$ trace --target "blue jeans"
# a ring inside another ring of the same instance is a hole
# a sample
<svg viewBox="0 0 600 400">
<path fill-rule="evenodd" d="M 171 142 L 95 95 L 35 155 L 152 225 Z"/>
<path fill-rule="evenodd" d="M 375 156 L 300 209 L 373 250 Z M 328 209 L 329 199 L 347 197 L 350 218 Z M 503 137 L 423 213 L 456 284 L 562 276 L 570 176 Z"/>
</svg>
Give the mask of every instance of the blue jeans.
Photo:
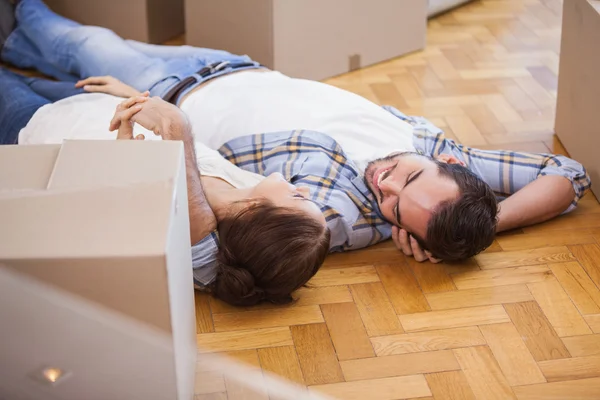
<svg viewBox="0 0 600 400">
<path fill-rule="evenodd" d="M 37 78 L 29 78 L 13 73 L 6 69 L 0 67 L 0 144 L 16 144 L 20 130 L 25 127 L 31 118 L 40 107 L 73 95 L 83 93 L 83 89 L 76 89 L 72 82 L 58 82 Z"/>
<path fill-rule="evenodd" d="M 55 14 L 40 0 L 21 0 L 16 9 L 17 27 L 8 38 L 0 56 L 2 60 L 21 68 L 34 68 L 43 73 L 63 81 L 74 81 L 92 76 L 111 75 L 140 91 L 149 90 L 153 96 L 162 96 L 182 79 L 191 76 L 204 67 L 215 62 L 228 61 L 233 63 L 252 61 L 246 56 L 237 56 L 224 51 L 183 46 L 159 46 L 124 40 L 108 29 L 98 27 L 84 26 Z"/>
</svg>

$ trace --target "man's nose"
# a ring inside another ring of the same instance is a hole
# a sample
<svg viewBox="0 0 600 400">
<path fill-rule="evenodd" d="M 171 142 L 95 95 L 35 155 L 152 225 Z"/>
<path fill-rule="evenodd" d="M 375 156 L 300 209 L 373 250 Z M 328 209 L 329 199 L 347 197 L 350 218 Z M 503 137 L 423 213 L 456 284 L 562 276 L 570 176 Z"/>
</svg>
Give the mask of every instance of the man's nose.
<svg viewBox="0 0 600 400">
<path fill-rule="evenodd" d="M 396 194 L 399 192 L 400 188 L 394 181 L 388 178 L 382 181 L 379 186 L 381 190 L 384 194 Z"/>
</svg>

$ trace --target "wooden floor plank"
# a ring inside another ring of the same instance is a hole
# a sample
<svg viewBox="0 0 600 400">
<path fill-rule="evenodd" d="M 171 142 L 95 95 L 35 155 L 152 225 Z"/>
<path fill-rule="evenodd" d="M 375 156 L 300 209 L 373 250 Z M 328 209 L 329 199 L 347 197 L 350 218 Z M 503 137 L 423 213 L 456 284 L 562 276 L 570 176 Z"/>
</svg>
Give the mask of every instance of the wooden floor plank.
<svg viewBox="0 0 600 400">
<path fill-rule="evenodd" d="M 404 331 L 398 319 L 386 293 L 381 283 L 368 283 L 370 284 L 351 285 L 351 291 L 369 336 L 379 336 L 399 333 L 403 333 Z"/>
<path fill-rule="evenodd" d="M 597 400 L 600 396 L 600 378 L 592 378 L 579 380 L 531 385 L 513 388 L 517 396 L 518 400 L 563 400 L 567 399 L 588 400 Z"/>
<path fill-rule="evenodd" d="M 423 375 L 408 376 L 348 382 L 326 385 L 312 386 L 308 390 L 331 396 L 335 398 L 349 400 L 362 400 L 366 399 L 375 400 L 393 400 L 405 398 L 430 396 L 431 392 Z"/>
<path fill-rule="evenodd" d="M 346 382 L 365 379 L 372 379 L 421 374 L 426 373 L 459 370 L 460 368 L 451 350 L 444 350 L 440 351 L 425 352 L 397 355 L 379 357 L 367 358 L 356 360 L 344 361 L 340 363 Z"/>
<path fill-rule="evenodd" d="M 482 345 L 487 344 L 478 327 L 466 327 L 464 328 L 457 328 L 405 334 L 384 336 L 371 338 L 376 354 L 380 356 L 450 349 L 464 347 Z"/>
<path fill-rule="evenodd" d="M 538 364 L 548 382 L 564 381 L 596 377 L 600 377 L 600 356 L 595 355 L 591 356 L 577 357 L 558 360 L 553 360 L 543 361 Z"/>
<path fill-rule="evenodd" d="M 373 266 L 357 266 L 359 267 L 354 267 L 330 269 L 321 269 L 309 282 L 310 285 L 315 287 L 332 286 L 347 285 L 374 282 L 379 282 L 379 277 L 375 269 Z"/>
<path fill-rule="evenodd" d="M 292 308 L 282 308 L 267 310 L 248 311 L 223 314 L 215 314 L 213 318 L 214 319 L 215 331 L 219 332 L 239 330 L 257 329 L 288 326 L 292 324 L 307 324 L 323 322 L 323 318 L 319 306 L 308 306 Z"/>
<path fill-rule="evenodd" d="M 214 332 L 214 328 L 209 301 L 209 295 L 205 293 L 201 293 L 195 290 L 195 302 L 196 324 L 196 333 L 207 333 Z"/>
<path fill-rule="evenodd" d="M 280 327 L 278 328 L 256 329 L 249 331 L 241 331 L 223 332 L 204 334 L 197 335 L 197 344 L 199 353 L 208 352 L 233 351 L 268 347 L 293 345 L 289 327 Z"/>
<path fill-rule="evenodd" d="M 286 346 L 284 347 L 274 347 L 259 349 L 258 354 L 261 366 L 264 370 L 278 375 L 293 382 L 304 384 L 304 379 L 300 367 L 298 359 L 294 346 Z"/>
<path fill-rule="evenodd" d="M 433 394 L 436 400 L 476 400 L 475 396 L 466 379 L 462 371 L 450 371 L 446 372 L 431 373 L 426 375 L 426 379 Z"/>
<path fill-rule="evenodd" d="M 595 334 L 596 333 L 600 333 L 600 314 L 595 314 L 597 315 L 588 315 L 584 317 L 589 326 Z"/>
<path fill-rule="evenodd" d="M 251 388 L 244 384 L 236 380 L 234 376 L 225 375 L 225 383 L 227 391 L 227 400 L 269 400 L 269 396 L 267 390 L 267 386 L 261 376 L 259 378 L 261 382 L 257 382 L 258 388 Z M 258 355 L 258 350 L 244 350 L 242 351 L 238 351 L 225 353 L 226 356 L 234 360 L 239 361 L 252 368 L 259 368 L 261 367 Z"/>
<path fill-rule="evenodd" d="M 353 302 L 353 300 L 348 287 L 344 285 L 339 286 L 317 287 L 303 287 L 294 292 L 293 296 L 295 301 L 288 305 L 280 305 L 267 302 L 249 307 L 239 307 L 233 306 L 214 298 L 210 298 L 210 305 L 213 314 L 220 314 L 237 312 L 242 311 L 251 311 L 271 309 L 278 309 L 292 307 L 297 307 L 326 304 L 336 303 Z"/>
<path fill-rule="evenodd" d="M 454 274 L 453 273 L 452 278 L 457 287 L 461 290 L 488 287 L 521 284 L 546 281 L 548 279 L 553 277 L 550 269 L 545 265 L 530 266 L 476 271 Z"/>
<path fill-rule="evenodd" d="M 503 305 L 509 315 L 512 322 L 520 334 L 529 350 L 536 361 L 540 361 L 565 358 L 570 357 L 570 354 L 539 306 L 535 301 L 510 304 Z"/>
<path fill-rule="evenodd" d="M 445 267 L 443 264 L 419 263 L 412 259 L 407 260 L 415 276 L 421 287 L 423 293 L 430 293 L 445 292 L 455 290 L 456 288 Z"/>
<path fill-rule="evenodd" d="M 589 327 L 557 280 L 553 279 L 548 281 L 530 284 L 528 286 L 530 290 L 559 337 L 574 336 L 588 334 L 592 333 Z"/>
<path fill-rule="evenodd" d="M 399 316 L 403 327 L 408 332 L 433 330 L 478 325 L 498 323 L 509 322 L 509 318 L 502 306 L 485 306 L 481 307 L 477 307 L 453 310 L 437 311 L 405 315 Z"/>
<path fill-rule="evenodd" d="M 397 314 L 408 314 L 422 312 L 430 310 L 428 302 L 423 293 L 410 268 L 404 263 L 398 263 L 395 265 L 378 265 L 376 268 L 386 292 Z"/>
<path fill-rule="evenodd" d="M 431 306 L 432 310 L 442 310 L 459 308 L 502 304 L 529 301 L 534 299 L 526 285 L 508 285 L 506 286 L 497 286 L 478 288 L 441 293 L 432 293 L 426 295 L 427 300 Z"/>
<path fill-rule="evenodd" d="M 600 334 L 595 334 L 593 335 L 588 335 L 568 337 L 562 338 L 562 340 L 569 352 L 573 357 L 581 357 L 595 355 L 600 355 Z"/>
<path fill-rule="evenodd" d="M 487 346 L 479 346 L 457 349 L 453 350 L 456 357 L 476 398 L 487 399 L 491 400 L 496 399 L 501 400 L 516 399 L 516 398 L 500 369 L 490 350 Z"/>
<path fill-rule="evenodd" d="M 512 386 L 542 383 L 546 381 L 543 375 L 521 337 L 512 323 L 506 323 L 480 326 L 480 329 L 501 369 L 509 384 Z"/>
<path fill-rule="evenodd" d="M 586 245 L 577 245 L 568 247 L 588 274 L 591 280 L 595 283 L 598 288 L 600 288 L 600 247 L 596 244 L 590 244 Z"/>
<path fill-rule="evenodd" d="M 503 250 L 508 251 L 526 250 L 531 249 L 547 247 L 584 244 L 591 244 L 595 243 L 593 233 L 587 230 L 564 230 L 559 236 L 554 232 L 543 232 L 536 234 L 525 234 L 518 237 L 498 237 L 497 240 Z"/>
<path fill-rule="evenodd" d="M 298 356 L 305 383 L 308 385 L 313 385 L 333 383 L 343 381 L 343 375 L 336 357 L 334 348 L 328 333 L 326 325 L 324 324 L 300 325 L 291 327 L 291 332 Z"/>
<path fill-rule="evenodd" d="M 485 253 L 475 256 L 478 265 L 483 269 L 507 268 L 533 265 L 548 264 L 559 262 L 565 262 L 577 260 L 566 246 L 558 246 L 556 247 L 547 247 L 534 249 L 530 249 L 518 251 L 506 251 L 499 253 Z"/>
<path fill-rule="evenodd" d="M 340 303 L 338 304 L 325 304 L 321 306 L 322 311 L 332 340 L 336 351 L 337 356 L 340 361 L 361 358 L 375 357 L 375 353 L 372 346 L 364 326 L 357 308 L 354 303 Z"/>
<path fill-rule="evenodd" d="M 585 315 L 590 314 L 596 314 L 600 313 L 600 291 L 578 262 L 556 264 L 551 266 L 552 271 L 561 285 L 565 290 L 581 314 Z"/>
</svg>

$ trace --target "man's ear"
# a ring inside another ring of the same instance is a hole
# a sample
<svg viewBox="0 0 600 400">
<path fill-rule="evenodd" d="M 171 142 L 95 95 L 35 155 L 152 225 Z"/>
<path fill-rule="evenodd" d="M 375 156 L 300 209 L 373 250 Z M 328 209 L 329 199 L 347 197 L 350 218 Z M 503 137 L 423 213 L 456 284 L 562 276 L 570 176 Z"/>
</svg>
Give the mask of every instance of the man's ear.
<svg viewBox="0 0 600 400">
<path fill-rule="evenodd" d="M 466 164 L 462 161 L 455 157 L 451 155 L 445 154 L 441 154 L 436 157 L 436 160 L 444 163 L 451 164 L 460 164 L 458 165 L 466 166 Z"/>
</svg>

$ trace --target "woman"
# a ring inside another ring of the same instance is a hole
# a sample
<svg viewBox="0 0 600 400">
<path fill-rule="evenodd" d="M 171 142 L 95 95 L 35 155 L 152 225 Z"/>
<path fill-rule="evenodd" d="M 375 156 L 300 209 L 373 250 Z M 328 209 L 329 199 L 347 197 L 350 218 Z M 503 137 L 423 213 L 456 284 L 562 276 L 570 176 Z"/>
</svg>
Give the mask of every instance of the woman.
<svg viewBox="0 0 600 400">
<path fill-rule="evenodd" d="M 291 293 L 307 282 L 318 270 L 329 250 L 329 234 L 324 217 L 317 205 L 308 199 L 308 188 L 297 188 L 285 181 L 281 175 L 274 174 L 266 178 L 240 169 L 226 160 L 217 152 L 195 141 L 197 160 L 206 197 L 217 218 L 220 244 L 216 271 L 195 271 L 209 284 L 205 287 L 215 296 L 231 304 L 249 306 L 264 300 L 279 303 L 291 302 Z M 133 139 L 131 119 L 139 109 L 135 107 L 148 100 L 147 93 L 142 93 L 116 80 L 103 78 L 104 90 L 110 93 L 86 93 L 69 82 L 57 82 L 36 78 L 27 78 L 0 68 L 0 140 L 2 144 L 16 144 L 60 143 L 66 139 L 115 139 L 115 134 L 108 131 L 113 113 L 105 111 L 116 109 L 123 123 L 116 139 Z M 141 133 L 135 134 L 135 139 L 161 140 L 158 136 L 140 127 Z"/>
</svg>

